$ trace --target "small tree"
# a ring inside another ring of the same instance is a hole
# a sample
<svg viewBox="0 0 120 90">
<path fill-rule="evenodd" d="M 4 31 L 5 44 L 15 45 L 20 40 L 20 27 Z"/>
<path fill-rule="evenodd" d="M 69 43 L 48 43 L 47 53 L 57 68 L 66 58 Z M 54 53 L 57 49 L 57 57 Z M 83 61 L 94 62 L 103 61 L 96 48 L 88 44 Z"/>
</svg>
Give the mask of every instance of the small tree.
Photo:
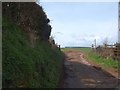
<svg viewBox="0 0 120 90">
<path fill-rule="evenodd" d="M 55 41 L 53 36 L 50 36 L 49 41 L 52 45 L 55 45 Z"/>
<path fill-rule="evenodd" d="M 108 45 L 108 38 L 107 37 L 103 40 L 103 44 L 106 48 L 106 45 Z"/>
</svg>

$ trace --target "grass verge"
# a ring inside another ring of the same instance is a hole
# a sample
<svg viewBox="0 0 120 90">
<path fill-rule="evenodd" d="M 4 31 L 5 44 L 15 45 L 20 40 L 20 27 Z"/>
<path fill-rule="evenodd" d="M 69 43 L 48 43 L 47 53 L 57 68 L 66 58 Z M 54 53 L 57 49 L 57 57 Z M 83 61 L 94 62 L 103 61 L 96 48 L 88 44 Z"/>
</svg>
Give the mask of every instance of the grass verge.
<svg viewBox="0 0 120 90">
<path fill-rule="evenodd" d="M 26 33 L 13 23 L 10 22 L 4 19 L 3 19 L 2 23 L 3 23 L 2 29 L 3 27 L 2 35 L 3 33 L 2 42 L 3 42 L 2 45 L 2 79 L 3 83 L 2 87 L 5 88 L 45 88 L 51 88 L 49 87 L 55 88 L 58 86 L 60 74 L 60 69 L 62 65 L 63 56 L 62 52 L 57 49 L 53 49 L 49 46 L 47 42 L 38 42 L 36 46 L 37 47 L 31 48 L 31 47 L 28 39 Z"/>
</svg>

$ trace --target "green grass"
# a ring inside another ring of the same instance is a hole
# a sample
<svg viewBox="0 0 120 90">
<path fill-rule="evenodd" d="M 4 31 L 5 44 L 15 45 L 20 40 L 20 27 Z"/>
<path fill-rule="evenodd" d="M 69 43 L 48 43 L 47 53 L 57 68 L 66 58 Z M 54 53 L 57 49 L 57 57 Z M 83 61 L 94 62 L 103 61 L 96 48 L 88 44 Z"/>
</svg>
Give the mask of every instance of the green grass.
<svg viewBox="0 0 120 90">
<path fill-rule="evenodd" d="M 3 36 L 2 41 L 3 39 L 2 48 L 2 68 L 3 68 L 2 72 L 3 88 L 6 87 L 15 87 L 34 88 L 45 88 L 52 87 L 54 88 L 58 86 L 59 79 L 60 73 L 60 69 L 62 65 L 63 55 L 58 49 L 53 49 L 49 46 L 47 42 L 37 42 L 36 47 L 32 48 L 28 40 L 28 38 L 25 32 L 20 28 L 14 24 L 4 19 L 3 22 Z"/>
<path fill-rule="evenodd" d="M 118 62 L 112 59 L 113 58 L 107 59 L 106 59 L 102 57 L 98 54 L 94 52 L 93 52 L 91 48 L 83 48 L 79 50 L 86 52 L 85 53 L 87 54 L 86 57 L 88 60 L 91 60 L 103 66 L 104 67 L 110 68 L 119 69 L 120 68 L 119 65 L 120 67 L 120 62 Z"/>
<path fill-rule="evenodd" d="M 93 52 L 91 48 L 65 48 L 61 50 L 64 50 L 62 51 L 71 50 L 76 50 L 81 51 L 85 53 L 85 57 L 86 59 L 94 62 L 106 68 L 111 68 L 119 70 L 118 69 L 120 70 L 120 62 L 116 61 L 112 59 L 107 59 L 103 58 L 99 55 L 97 53 Z"/>
</svg>

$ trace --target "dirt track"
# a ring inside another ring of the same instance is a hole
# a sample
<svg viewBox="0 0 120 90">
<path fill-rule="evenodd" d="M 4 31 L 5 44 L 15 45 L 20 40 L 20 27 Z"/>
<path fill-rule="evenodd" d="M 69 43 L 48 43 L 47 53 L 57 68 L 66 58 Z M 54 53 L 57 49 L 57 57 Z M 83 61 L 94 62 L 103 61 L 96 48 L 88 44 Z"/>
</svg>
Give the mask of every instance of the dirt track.
<svg viewBox="0 0 120 90">
<path fill-rule="evenodd" d="M 83 58 L 83 54 L 80 52 L 72 50 L 70 50 L 65 52 L 64 52 L 66 56 L 66 58 L 64 62 L 64 68 L 65 72 L 64 79 L 62 87 L 65 88 L 114 88 L 118 87 L 119 81 L 118 83 L 118 79 L 114 77 L 105 71 L 100 68 L 96 67 L 93 66 L 89 63 Z"/>
</svg>

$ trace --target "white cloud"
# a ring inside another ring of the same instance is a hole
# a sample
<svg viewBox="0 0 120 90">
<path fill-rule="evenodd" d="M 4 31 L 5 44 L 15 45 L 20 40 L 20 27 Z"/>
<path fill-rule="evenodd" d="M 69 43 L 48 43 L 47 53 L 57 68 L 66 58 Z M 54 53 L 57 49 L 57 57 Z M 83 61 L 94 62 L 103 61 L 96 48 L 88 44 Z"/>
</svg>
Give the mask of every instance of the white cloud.
<svg viewBox="0 0 120 90">
<path fill-rule="evenodd" d="M 71 9 L 68 11 L 65 10 L 68 9 L 67 5 L 65 9 L 64 11 L 62 8 L 61 10 L 57 9 L 57 11 L 56 11 L 51 14 L 48 15 L 53 19 L 51 26 L 52 24 L 53 29 L 52 30 L 52 34 L 54 34 L 56 32 L 60 32 L 63 34 L 56 34 L 55 41 L 56 39 L 56 42 L 63 46 L 90 46 L 94 43 L 94 39 L 98 40 L 97 41 L 97 44 L 102 44 L 104 39 L 107 37 L 109 42 L 109 43 L 113 43 L 117 41 L 118 35 L 117 36 L 118 26 L 118 16 L 117 12 L 113 12 L 117 10 L 117 8 L 114 8 L 111 12 L 110 9 L 106 9 L 107 8 L 113 8 L 110 6 L 103 6 L 106 7 L 105 10 L 106 8 L 105 12 L 103 8 L 96 9 L 95 8 L 95 12 L 90 12 L 90 14 L 84 13 L 80 10 L 81 8 L 75 12 L 73 11 L 71 13 Z M 96 12 L 97 10 L 101 10 L 100 15 Z M 63 14 L 63 12 L 68 12 L 68 13 Z M 51 11 L 53 8 L 49 11 L 51 12 L 53 11 Z M 73 17 L 73 12 L 74 12 L 74 16 Z M 77 8 L 76 6 L 75 10 Z M 53 18 L 54 16 L 56 18 Z M 85 11 L 88 12 L 90 11 Z M 106 11 L 108 10 L 108 12 Z M 91 9 L 92 11 L 92 8 Z M 84 15 L 81 15 L 82 14 Z"/>
</svg>

